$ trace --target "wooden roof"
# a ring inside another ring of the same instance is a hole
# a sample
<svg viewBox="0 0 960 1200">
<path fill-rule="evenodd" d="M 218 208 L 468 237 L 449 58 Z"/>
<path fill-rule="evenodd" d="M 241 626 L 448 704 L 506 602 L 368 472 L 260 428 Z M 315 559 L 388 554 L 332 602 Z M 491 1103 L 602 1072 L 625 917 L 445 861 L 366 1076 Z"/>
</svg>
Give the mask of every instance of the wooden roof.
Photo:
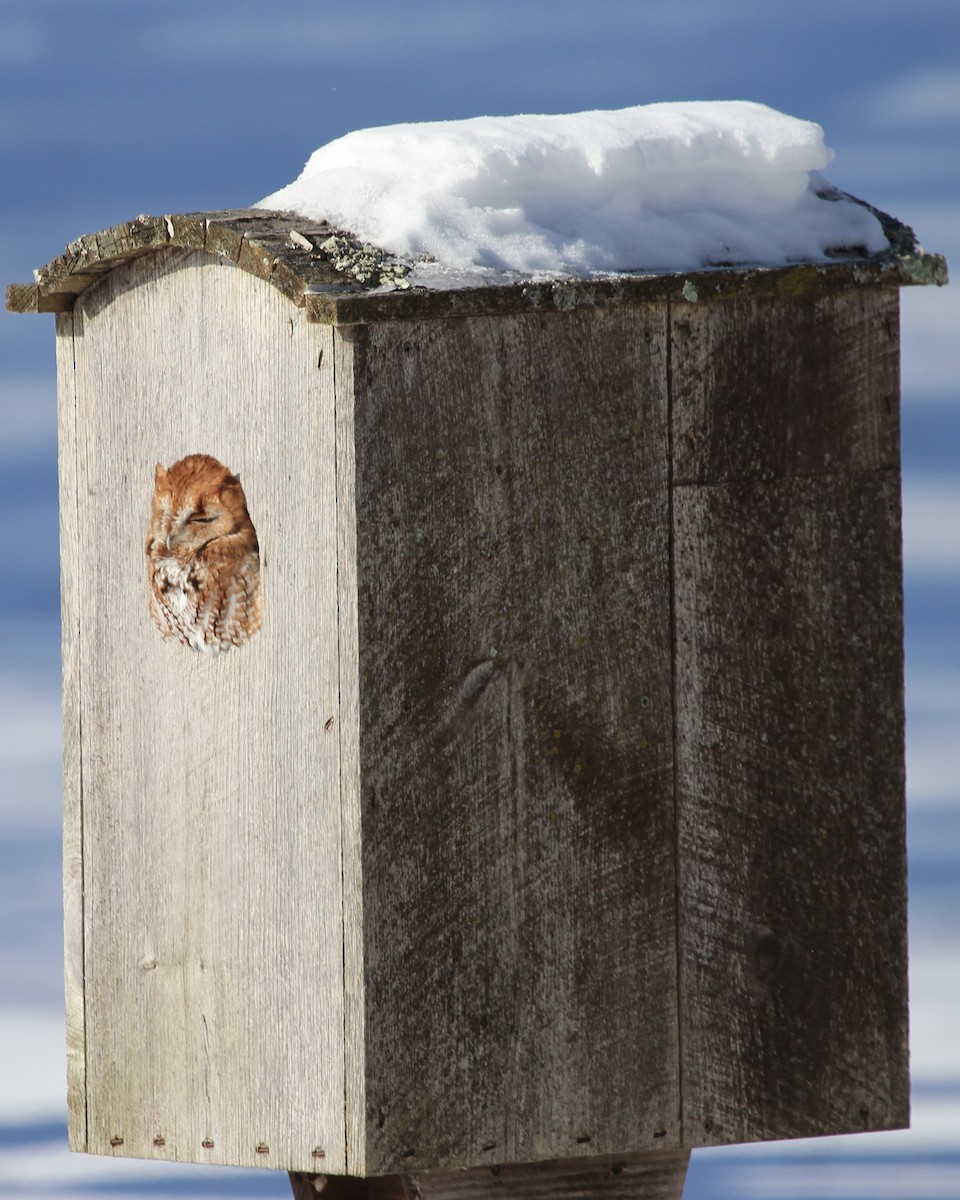
<svg viewBox="0 0 960 1200">
<path fill-rule="evenodd" d="M 69 312 L 77 296 L 119 265 L 141 255 L 168 249 L 198 250 L 228 260 L 277 287 L 312 320 L 332 324 L 352 324 L 395 319 L 409 319 L 642 302 L 646 300 L 696 300 L 725 295 L 783 295 L 853 286 L 941 285 L 947 282 L 946 260 L 919 248 L 912 229 L 871 207 L 883 224 L 892 248 L 880 255 L 858 257 L 855 251 L 838 251 L 836 262 L 771 267 L 730 267 L 691 272 L 625 275 L 602 279 L 565 279 L 490 287 L 431 289 L 410 286 L 405 277 L 412 266 L 329 225 L 293 214 L 251 209 L 141 217 L 70 243 L 65 253 L 36 271 L 33 284 L 9 284 L 6 308 L 16 312 Z"/>
</svg>

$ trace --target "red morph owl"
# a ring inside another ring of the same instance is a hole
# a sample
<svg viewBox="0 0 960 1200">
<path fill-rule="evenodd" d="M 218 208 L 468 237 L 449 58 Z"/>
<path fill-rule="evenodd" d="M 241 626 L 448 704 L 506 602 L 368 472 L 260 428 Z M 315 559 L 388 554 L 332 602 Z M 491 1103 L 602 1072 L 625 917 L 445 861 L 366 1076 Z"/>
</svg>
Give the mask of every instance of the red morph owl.
<svg viewBox="0 0 960 1200">
<path fill-rule="evenodd" d="M 215 653 L 241 645 L 260 628 L 259 551 L 256 532 L 248 512 L 241 482 L 220 461 L 206 454 L 192 454 L 166 468 L 157 464 L 149 530 L 146 542 L 152 618 L 164 637 L 174 637 L 196 651 Z"/>
</svg>

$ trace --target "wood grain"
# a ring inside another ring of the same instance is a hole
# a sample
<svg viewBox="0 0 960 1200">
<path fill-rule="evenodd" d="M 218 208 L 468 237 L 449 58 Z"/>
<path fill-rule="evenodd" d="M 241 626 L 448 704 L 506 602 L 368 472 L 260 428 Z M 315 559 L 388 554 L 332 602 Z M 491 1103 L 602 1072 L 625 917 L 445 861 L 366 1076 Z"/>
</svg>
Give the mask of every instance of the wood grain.
<svg viewBox="0 0 960 1200">
<path fill-rule="evenodd" d="M 70 311 L 76 297 L 123 262 L 160 249 L 205 250 L 271 283 L 318 322 L 343 325 L 391 320 L 418 320 L 499 313 L 568 310 L 572 308 L 688 300 L 707 302 L 721 298 L 812 295 L 839 289 L 946 284 L 947 268 L 944 257 L 922 251 L 909 227 L 872 208 L 890 240 L 890 250 L 867 258 L 844 258 L 832 262 L 614 277 L 610 279 L 528 281 L 500 287 L 437 289 L 417 287 L 394 292 L 380 287 L 376 272 L 363 283 L 338 271 L 318 247 L 330 234 L 350 238 L 348 231 L 335 230 L 325 221 L 310 221 L 298 214 L 254 209 L 144 216 L 72 241 L 64 253 L 36 271 L 37 284 L 8 284 L 7 305 L 11 311 Z"/>
<path fill-rule="evenodd" d="M 678 1144 L 672 732 L 669 620 L 665 310 L 651 308 L 369 327 L 353 334 L 359 618 L 360 732 L 366 999 L 366 1173 L 595 1154 Z"/>
<path fill-rule="evenodd" d="M 908 1122 L 901 585 L 897 414 L 896 295 L 880 292 L 821 297 L 808 303 L 675 310 L 672 321 L 676 476 L 674 520 L 684 1138 L 689 1146 L 900 1127 Z"/>
<path fill-rule="evenodd" d="M 366 1169 L 366 969 L 363 928 L 363 861 L 361 799 L 359 636 L 358 619 L 355 411 L 353 338 L 336 335 L 332 338 L 335 417 L 337 502 L 339 678 L 339 724 L 342 821 L 345 1101 L 346 1170 L 351 1174 L 363 1174 Z"/>
<path fill-rule="evenodd" d="M 654 303 L 635 291 L 552 286 L 487 315 L 420 321 L 397 299 L 392 321 L 331 329 L 314 323 L 280 279 L 296 276 L 287 219 L 233 213 L 171 217 L 165 232 L 135 223 L 77 243 L 45 279 L 47 300 L 85 282 L 73 312 L 59 317 L 65 720 L 65 912 L 71 1146 L 96 1152 L 389 1178 L 422 1192 L 560 1189 L 677 1196 L 689 1146 L 899 1126 L 907 1116 L 897 293 L 813 282 L 728 281 L 715 298 L 676 302 L 677 276 Z M 212 659 L 163 642 L 147 616 L 143 545 L 154 467 L 192 452 L 210 452 L 240 473 L 263 550 L 264 628 L 246 647 Z M 572 1161 L 548 1180 L 543 1160 Z"/>
<path fill-rule="evenodd" d="M 78 649 L 82 712 L 83 984 L 85 993 L 87 1149 L 101 1153 L 289 1168 L 310 1166 L 319 1147 L 332 1170 L 344 1170 L 343 950 L 338 716 L 336 496 L 331 332 L 307 325 L 277 290 L 235 267 L 197 252 L 171 251 L 131 261 L 84 294 L 75 311 L 78 497 L 67 495 L 66 558 L 81 581 Z M 210 658 L 162 640 L 147 614 L 143 544 L 155 462 L 170 463 L 188 452 L 212 453 L 240 474 L 261 543 L 264 629 L 243 648 Z"/>
<path fill-rule="evenodd" d="M 367 1179 L 291 1174 L 291 1186 L 295 1200 L 315 1200 L 321 1192 L 327 1200 L 456 1200 L 681 1200 L 690 1152 L 681 1150 L 529 1163 L 508 1164 L 464 1170 L 434 1171 L 386 1175 Z"/>
<path fill-rule="evenodd" d="M 674 484 L 800 476 L 899 467 L 899 293 L 894 289 L 849 289 L 762 299 L 739 297 L 712 304 L 674 304 L 671 309 L 671 383 Z"/>
<path fill-rule="evenodd" d="M 77 398 L 75 371 L 74 316 L 70 313 L 57 316 L 58 434 L 58 461 L 60 529 L 60 570 L 64 812 L 63 827 L 64 967 L 66 1022 L 68 1134 L 71 1150 L 84 1151 L 87 1146 L 83 899 L 84 895 L 80 645 L 82 571 L 79 558 L 79 495 L 82 487 L 78 459 Z"/>
</svg>

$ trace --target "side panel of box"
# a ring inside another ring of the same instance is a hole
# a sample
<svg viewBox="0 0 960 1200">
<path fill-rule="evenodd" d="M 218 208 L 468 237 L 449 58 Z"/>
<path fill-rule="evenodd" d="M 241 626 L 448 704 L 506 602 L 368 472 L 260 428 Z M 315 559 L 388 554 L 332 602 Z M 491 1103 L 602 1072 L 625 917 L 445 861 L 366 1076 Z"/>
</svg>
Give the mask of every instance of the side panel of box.
<svg viewBox="0 0 960 1200">
<path fill-rule="evenodd" d="M 354 339 L 350 330 L 334 330 L 333 355 L 336 455 L 338 560 L 337 571 L 339 651 L 340 759 L 344 953 L 344 1054 L 346 1174 L 363 1177 L 369 1173 L 366 1133 L 366 1084 L 365 953 L 363 930 L 363 869 L 360 773 L 360 708 L 357 545 Z"/>
<path fill-rule="evenodd" d="M 670 656 L 665 308 L 639 308 L 375 326 L 337 335 L 354 338 L 364 906 L 366 961 L 368 1173 L 592 1155 L 678 1145 L 673 743 Z"/>
<path fill-rule="evenodd" d="M 908 1121 L 901 579 L 899 500 L 897 293 L 861 290 L 819 296 L 673 306 L 671 327 L 674 490 L 684 1134 L 689 1146 L 900 1127 Z"/>
<path fill-rule="evenodd" d="M 344 1170 L 343 951 L 339 774 L 335 470 L 331 331 L 310 324 L 276 289 L 221 260 L 179 250 L 143 257 L 116 270 L 80 298 L 74 315 L 76 366 L 76 490 L 66 512 L 65 555 L 78 629 L 67 671 L 80 696 L 80 803 L 71 838 L 82 828 L 82 931 L 73 919 L 78 895 L 73 858 L 68 864 L 73 932 L 68 947 L 68 983 L 81 961 L 85 1032 L 83 1099 L 72 1097 L 71 1137 L 91 1152 L 284 1168 Z M 201 654 L 161 636 L 148 615 L 144 547 L 156 462 L 168 465 L 188 453 L 210 453 L 239 474 L 261 545 L 264 626 L 246 645 L 218 655 Z"/>
<path fill-rule="evenodd" d="M 81 775 L 80 630 L 79 490 L 80 486 L 77 435 L 77 403 L 73 312 L 57 314 L 58 432 L 58 460 L 59 492 L 64 825 L 63 830 L 64 970 L 67 1058 L 68 1137 L 71 1150 L 87 1150 L 86 1069 L 83 969 L 83 840 Z"/>
</svg>

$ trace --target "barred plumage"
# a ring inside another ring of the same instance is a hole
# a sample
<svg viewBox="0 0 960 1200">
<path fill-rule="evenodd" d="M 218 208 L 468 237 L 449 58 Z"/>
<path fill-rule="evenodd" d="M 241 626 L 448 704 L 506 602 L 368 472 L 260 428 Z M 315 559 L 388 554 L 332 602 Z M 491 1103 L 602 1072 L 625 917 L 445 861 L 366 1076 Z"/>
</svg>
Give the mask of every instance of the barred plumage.
<svg viewBox="0 0 960 1200">
<path fill-rule="evenodd" d="M 259 551 L 257 538 L 239 479 L 214 457 L 198 454 L 185 457 L 168 468 L 157 465 L 149 531 L 146 543 L 152 619 L 165 637 L 173 637 L 195 650 L 213 654 L 242 644 L 260 628 Z"/>
</svg>

